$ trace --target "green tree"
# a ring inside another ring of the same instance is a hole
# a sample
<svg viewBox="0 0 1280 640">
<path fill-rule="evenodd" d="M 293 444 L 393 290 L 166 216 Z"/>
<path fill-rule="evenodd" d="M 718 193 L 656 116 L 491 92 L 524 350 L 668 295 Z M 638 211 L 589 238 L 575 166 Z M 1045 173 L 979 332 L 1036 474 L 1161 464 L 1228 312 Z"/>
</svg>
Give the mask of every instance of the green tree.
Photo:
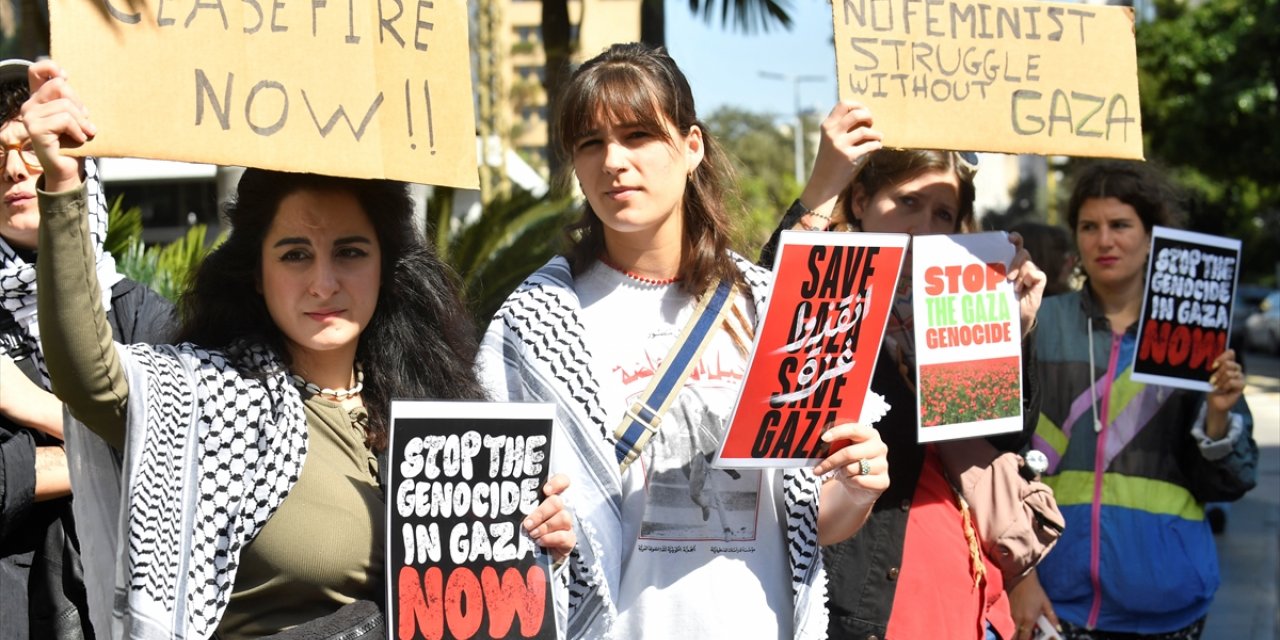
<svg viewBox="0 0 1280 640">
<path fill-rule="evenodd" d="M 542 81 L 547 99 L 547 114 L 551 119 L 558 113 L 561 89 L 568 81 L 570 74 L 570 59 L 578 44 L 569 22 L 568 0 L 541 0 L 541 35 L 544 52 L 544 72 Z M 561 157 L 554 143 L 548 145 L 548 167 L 553 192 L 558 198 L 569 194 L 569 190 L 564 181 L 557 180 L 558 175 L 563 171 Z M 549 138 L 555 133 L 548 129 Z"/>
<path fill-rule="evenodd" d="M 731 158 L 736 176 L 736 185 L 730 204 L 742 210 L 734 243 L 735 249 L 744 255 L 754 257 L 775 227 L 782 213 L 800 193 L 801 187 L 795 183 L 791 137 L 776 126 L 771 116 L 723 106 L 704 120 L 710 132 Z"/>
<path fill-rule="evenodd" d="M 122 274 L 151 288 L 170 301 L 178 303 L 192 276 L 204 258 L 222 238 L 206 246 L 207 227 L 202 224 L 194 225 L 181 237 L 167 244 L 146 247 L 142 239 L 141 208 L 133 207 L 126 209 L 121 206 L 121 200 L 118 196 L 111 206 L 108 216 L 108 230 L 103 247 L 115 257 L 118 269 Z"/>
<path fill-rule="evenodd" d="M 1258 279 L 1274 278 L 1276 246 L 1280 245 L 1280 95 L 1276 51 L 1280 50 L 1280 0 L 1217 0 L 1192 5 L 1169 0 L 1157 2 L 1157 20 L 1138 26 L 1137 39 L 1143 123 L 1148 156 L 1168 166 L 1175 179 L 1191 194 L 1189 226 L 1197 230 L 1240 238 L 1244 243 L 1244 278 Z"/>
<path fill-rule="evenodd" d="M 42 55 L 47 55 L 50 49 L 49 40 L 48 9 L 46 0 L 0 0 L 0 34 L 3 38 L 3 44 L 0 49 L 5 57 L 16 57 L 33 60 Z"/>
</svg>

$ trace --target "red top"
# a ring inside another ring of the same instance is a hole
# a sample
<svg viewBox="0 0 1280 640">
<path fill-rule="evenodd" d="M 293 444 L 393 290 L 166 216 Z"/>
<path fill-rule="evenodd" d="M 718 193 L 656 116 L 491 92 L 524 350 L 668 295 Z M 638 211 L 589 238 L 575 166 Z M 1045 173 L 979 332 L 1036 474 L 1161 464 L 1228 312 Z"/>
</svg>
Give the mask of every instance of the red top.
<svg viewBox="0 0 1280 640">
<path fill-rule="evenodd" d="M 890 640 L 907 640 L 919 638 L 967 640 L 984 638 L 986 625 L 990 622 L 1001 638 L 1013 638 L 1015 627 L 999 569 L 982 554 L 987 575 L 979 586 L 974 586 L 969 550 L 957 497 L 945 477 L 935 447 L 929 445 L 908 516 L 902 561 L 886 636 Z"/>
</svg>

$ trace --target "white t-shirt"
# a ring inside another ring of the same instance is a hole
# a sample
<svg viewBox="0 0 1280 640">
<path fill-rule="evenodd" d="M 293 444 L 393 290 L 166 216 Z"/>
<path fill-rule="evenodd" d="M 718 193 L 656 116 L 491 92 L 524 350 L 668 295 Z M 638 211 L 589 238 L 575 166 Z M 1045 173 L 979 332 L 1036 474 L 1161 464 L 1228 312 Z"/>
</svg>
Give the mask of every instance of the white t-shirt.
<svg viewBox="0 0 1280 640">
<path fill-rule="evenodd" d="M 744 376 L 751 331 L 755 313 L 747 295 L 738 295 L 728 323 L 738 328 L 741 350 L 725 328 L 719 328 L 641 456 L 623 475 L 623 554 L 619 604 L 619 638 L 791 638 L 793 609 L 786 545 L 781 472 L 776 470 L 723 470 L 710 467 Z M 594 371 L 610 430 L 622 421 L 626 407 L 639 398 L 694 311 L 695 301 L 676 286 L 645 285 L 599 262 L 575 280 Z"/>
</svg>

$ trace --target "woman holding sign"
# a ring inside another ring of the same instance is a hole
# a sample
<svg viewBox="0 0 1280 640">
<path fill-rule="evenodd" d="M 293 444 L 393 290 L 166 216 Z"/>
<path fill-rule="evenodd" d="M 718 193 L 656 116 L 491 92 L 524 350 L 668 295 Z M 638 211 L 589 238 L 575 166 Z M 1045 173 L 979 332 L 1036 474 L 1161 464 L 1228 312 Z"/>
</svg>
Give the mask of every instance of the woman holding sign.
<svg viewBox="0 0 1280 640">
<path fill-rule="evenodd" d="M 825 548 L 830 575 L 830 638 L 1012 638 L 1016 631 L 1005 592 L 1006 578 L 982 547 L 969 514 L 946 473 L 948 444 L 918 445 L 911 266 L 904 266 L 870 389 L 886 398 L 890 411 L 875 425 L 888 444 L 891 486 L 879 500 L 865 528 L 854 538 Z M 964 233 L 974 229 L 975 157 L 948 151 L 882 149 L 869 108 L 855 103 L 838 104 L 824 122 L 812 176 L 762 253 L 761 263 L 772 265 L 781 229 L 844 230 L 919 235 Z M 1019 451 L 1030 438 L 1038 401 L 1030 336 L 1046 276 L 1031 262 L 1017 234 L 1009 236 L 1017 251 L 1007 277 L 1013 281 L 1023 327 L 1024 415 L 1028 418 L 1022 432 L 987 439 L 1000 451 Z"/>
<path fill-rule="evenodd" d="M 1041 610 L 1061 621 L 1067 638 L 1198 638 L 1219 579 L 1215 545 L 1203 511 L 1205 501 L 1234 501 L 1255 485 L 1258 451 L 1252 439 L 1252 418 L 1243 396 L 1244 376 L 1232 350 L 1226 350 L 1213 362 L 1212 391 L 1205 393 L 1140 383 L 1130 379 L 1143 303 L 1153 226 L 1173 226 L 1176 214 L 1166 181 L 1146 164 L 1114 161 L 1092 164 L 1079 175 L 1066 211 L 1087 280 L 1085 288 L 1046 301 L 1039 314 L 1038 346 L 1043 404 L 1035 444 L 1049 455 L 1046 482 L 1054 487 L 1068 526 L 1059 544 L 1041 564 L 1015 609 L 1031 620 Z"/>
<path fill-rule="evenodd" d="M 40 319 L 53 387 L 73 413 L 126 453 L 127 545 L 116 614 L 127 634 L 149 637 L 230 638 L 270 635 L 321 619 L 330 630 L 341 623 L 374 624 L 343 606 L 358 601 L 382 602 L 384 501 L 377 455 L 386 448 L 391 398 L 482 398 L 472 366 L 475 342 L 447 268 L 416 238 L 407 188 L 403 184 L 248 169 L 229 212 L 233 232 L 201 265 L 184 300 L 180 345 L 113 346 L 96 295 L 98 288 L 85 227 L 85 197 L 79 160 L 62 153 L 91 139 L 96 132 L 58 65 L 44 60 L 30 69 L 32 95 L 22 115 L 44 170 L 39 265 Z M 574 543 L 569 518 L 554 495 L 533 512 L 524 525 L 538 542 L 563 556 Z M 556 477 L 543 490 L 552 495 L 568 485 Z"/>
<path fill-rule="evenodd" d="M 697 117 L 688 81 L 663 49 L 618 44 L 579 67 L 569 81 L 556 120 L 560 145 L 587 200 L 570 251 L 537 271 L 508 298 L 482 342 L 480 361 L 485 382 L 500 399 L 553 401 L 559 408 L 552 464 L 574 478 L 574 511 L 581 541 L 571 558 L 570 638 L 815 638 L 825 635 L 825 577 L 817 547 L 852 536 L 887 483 L 883 444 L 871 427 L 849 424 L 835 427 L 825 435 L 854 442 L 811 469 L 777 470 L 720 469 L 710 465 L 741 384 L 759 307 L 768 291 L 769 274 L 728 250 L 729 216 L 724 208 L 728 163 Z"/>
</svg>

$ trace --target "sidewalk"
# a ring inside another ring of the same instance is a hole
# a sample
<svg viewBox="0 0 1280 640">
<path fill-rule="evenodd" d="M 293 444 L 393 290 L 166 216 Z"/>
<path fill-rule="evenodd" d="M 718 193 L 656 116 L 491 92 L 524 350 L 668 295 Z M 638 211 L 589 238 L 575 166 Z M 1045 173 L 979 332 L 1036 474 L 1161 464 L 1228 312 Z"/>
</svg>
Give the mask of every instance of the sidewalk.
<svg viewBox="0 0 1280 640">
<path fill-rule="evenodd" d="M 1245 357 L 1249 372 L 1246 396 L 1255 420 L 1254 437 L 1261 451 L 1257 487 L 1231 507 L 1225 533 L 1217 537 L 1222 579 L 1222 585 L 1210 610 L 1203 636 L 1204 640 L 1280 640 L 1280 598 L 1277 593 L 1280 582 L 1280 360 L 1251 353 Z"/>
</svg>

